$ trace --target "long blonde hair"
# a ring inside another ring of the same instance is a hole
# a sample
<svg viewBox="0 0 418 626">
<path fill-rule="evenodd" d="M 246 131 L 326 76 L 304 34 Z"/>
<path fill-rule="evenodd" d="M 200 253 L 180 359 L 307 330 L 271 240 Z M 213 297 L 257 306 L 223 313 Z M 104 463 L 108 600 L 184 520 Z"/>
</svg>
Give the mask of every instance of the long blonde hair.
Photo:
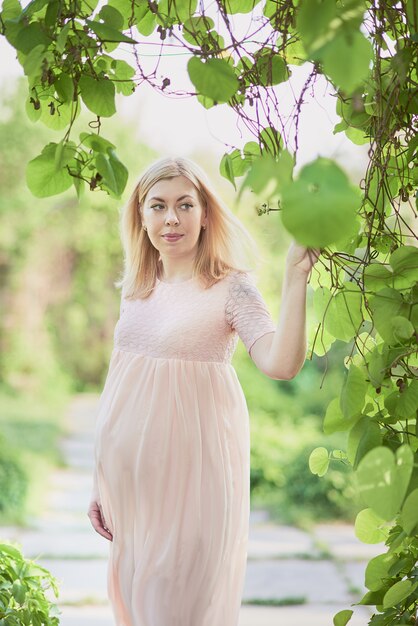
<svg viewBox="0 0 418 626">
<path fill-rule="evenodd" d="M 187 177 L 196 187 L 202 207 L 207 210 L 207 228 L 201 230 L 198 242 L 198 248 L 194 263 L 193 276 L 198 276 L 206 288 L 220 280 L 233 270 L 252 271 L 247 261 L 252 255 L 257 260 L 258 250 L 256 242 L 242 223 L 217 196 L 204 171 L 193 161 L 184 157 L 167 157 L 155 161 L 143 172 L 121 214 L 120 231 L 124 254 L 124 266 L 122 278 L 114 283 L 116 287 L 122 287 L 122 291 L 126 299 L 147 298 L 153 290 L 161 265 L 160 253 L 152 244 L 143 226 L 142 217 L 140 210 L 147 195 L 152 186 L 162 179 L 169 179 L 181 175 Z"/>
</svg>

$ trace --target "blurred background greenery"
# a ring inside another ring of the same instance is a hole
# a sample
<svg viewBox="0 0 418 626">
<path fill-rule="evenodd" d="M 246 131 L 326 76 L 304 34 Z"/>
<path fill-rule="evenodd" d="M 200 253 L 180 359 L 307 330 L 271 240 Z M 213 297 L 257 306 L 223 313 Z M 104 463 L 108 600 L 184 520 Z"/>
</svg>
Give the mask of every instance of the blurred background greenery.
<svg viewBox="0 0 418 626">
<path fill-rule="evenodd" d="M 134 139 L 128 123 L 124 124 L 123 117 L 106 121 L 106 137 L 117 145 L 120 158 L 129 167 L 130 176 L 124 197 L 118 203 L 100 192 L 88 193 L 79 202 L 72 190 L 58 197 L 37 200 L 25 187 L 25 170 L 28 160 L 36 156 L 47 142 L 57 140 L 52 131 L 27 119 L 24 109 L 26 89 L 23 79 L 16 83 L 16 90 L 0 101 L 0 211 L 1 215 L 0 248 L 0 295 L 3 314 L 0 323 L 0 523 L 24 523 L 27 515 L 42 507 L 44 478 L 52 465 L 61 464 L 58 443 L 62 428 L 62 414 L 72 393 L 100 392 L 106 375 L 119 308 L 120 294 L 113 284 L 122 269 L 122 252 L 119 237 L 119 212 L 143 167 L 161 155 Z M 288 381 L 272 381 L 258 371 L 240 341 L 233 361 L 246 396 L 251 418 L 251 499 L 253 507 L 266 506 L 274 519 L 304 526 L 317 520 L 339 518 L 353 520 L 358 509 L 355 504 L 350 473 L 341 462 L 335 461 L 324 478 L 310 474 L 308 463 L 309 452 L 318 445 L 337 448 L 344 446 L 342 432 L 326 439 L 322 431 L 322 421 L 327 405 L 338 393 L 344 374 L 343 358 L 351 347 L 336 341 L 325 357 L 312 356 L 295 379 Z M 233 209 L 257 240 L 264 260 L 258 283 L 273 318 L 278 321 L 283 271 L 290 238 L 281 225 L 278 212 L 258 217 L 251 195 L 245 193 L 238 209 Z M 221 179 L 216 158 L 204 151 L 189 155 L 205 169 L 223 198 L 233 208 L 236 195 L 231 185 Z M 312 288 L 309 284 L 307 309 L 309 338 L 315 325 L 312 310 Z M 82 114 L 77 122 L 81 125 L 86 121 Z"/>
</svg>

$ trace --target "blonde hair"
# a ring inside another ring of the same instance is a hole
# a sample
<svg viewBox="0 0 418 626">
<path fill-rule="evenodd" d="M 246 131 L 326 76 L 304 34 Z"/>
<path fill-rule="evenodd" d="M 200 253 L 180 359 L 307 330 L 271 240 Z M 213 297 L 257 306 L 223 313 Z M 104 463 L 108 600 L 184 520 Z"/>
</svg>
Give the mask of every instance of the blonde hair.
<svg viewBox="0 0 418 626">
<path fill-rule="evenodd" d="M 114 283 L 116 287 L 122 287 L 123 296 L 128 299 L 147 298 L 153 290 L 158 275 L 162 268 L 159 252 L 152 244 L 143 226 L 142 217 L 140 210 L 147 195 L 152 186 L 162 179 L 169 179 L 179 176 L 185 176 L 195 185 L 202 208 L 207 210 L 207 228 L 200 232 L 197 252 L 194 263 L 193 276 L 198 276 L 206 288 L 212 285 L 234 270 L 243 271 L 253 271 L 248 265 L 249 255 L 257 259 L 258 251 L 256 242 L 241 222 L 219 198 L 216 194 L 204 171 L 194 162 L 184 157 L 166 157 L 152 163 L 141 175 L 127 203 L 122 210 L 120 224 L 120 231 L 124 254 L 124 266 L 122 278 Z"/>
</svg>

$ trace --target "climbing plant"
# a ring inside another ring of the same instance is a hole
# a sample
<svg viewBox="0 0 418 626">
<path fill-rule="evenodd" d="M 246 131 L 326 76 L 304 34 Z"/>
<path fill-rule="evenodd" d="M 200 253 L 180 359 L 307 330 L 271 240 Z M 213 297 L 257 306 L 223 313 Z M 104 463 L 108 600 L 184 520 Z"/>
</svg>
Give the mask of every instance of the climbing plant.
<svg viewBox="0 0 418 626">
<path fill-rule="evenodd" d="M 27 183 L 33 194 L 42 197 L 58 194 L 74 186 L 79 197 L 85 189 L 101 190 L 118 199 L 126 186 L 127 169 L 117 156 L 116 147 L 101 134 L 105 119 L 116 113 L 115 94 L 130 95 L 145 82 L 168 95 L 175 95 L 174 77 L 157 75 L 158 62 L 166 50 L 181 49 L 193 89 L 190 93 L 207 110 L 225 103 L 253 134 L 254 140 L 227 150 L 220 162 L 220 173 L 233 184 L 239 199 L 246 188 L 253 192 L 260 217 L 279 210 L 283 225 L 296 240 L 307 246 L 321 248 L 322 255 L 311 276 L 317 322 L 309 344 L 311 352 L 323 357 L 337 339 L 348 344 L 344 386 L 328 407 L 323 423 L 324 433 L 347 432 L 346 450 L 315 449 L 310 456 L 310 471 L 323 476 L 332 462 L 351 465 L 363 507 L 355 522 L 356 535 L 365 543 L 385 543 L 386 551 L 369 562 L 364 575 L 368 593 L 358 603 L 376 607 L 369 623 L 374 626 L 418 624 L 418 464 L 418 378 L 418 247 L 412 219 L 416 218 L 417 93 L 417 6 L 415 0 L 215 0 L 207 9 L 195 0 L 112 0 L 99 6 L 97 0 L 33 0 L 24 6 L 17 0 L 4 0 L 0 20 L 1 32 L 15 49 L 28 81 L 27 116 L 62 133 L 60 141 L 50 143 L 27 166 Z M 339 121 L 333 133 L 343 133 L 355 144 L 368 146 L 368 163 L 360 185 L 354 186 L 339 164 L 320 156 L 295 173 L 299 144 L 299 121 L 306 91 L 314 92 L 321 76 L 332 86 Z M 297 65 L 307 68 L 307 76 L 290 116 L 283 113 L 276 86 L 290 84 Z M 146 73 L 143 58 L 147 36 L 159 36 L 156 70 Z M 74 127 L 82 102 L 92 115 L 89 127 L 74 137 Z M 354 612 L 347 608 L 334 616 L 334 626 L 346 626 Z M 240 37 L 233 22 L 238 13 L 247 27 Z"/>
</svg>

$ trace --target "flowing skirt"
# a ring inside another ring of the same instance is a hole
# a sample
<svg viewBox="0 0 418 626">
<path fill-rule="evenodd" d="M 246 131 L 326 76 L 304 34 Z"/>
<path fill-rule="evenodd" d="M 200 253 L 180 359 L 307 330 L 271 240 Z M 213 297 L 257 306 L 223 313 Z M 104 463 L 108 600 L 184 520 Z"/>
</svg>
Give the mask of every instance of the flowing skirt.
<svg viewBox="0 0 418 626">
<path fill-rule="evenodd" d="M 117 626 L 237 626 L 246 569 L 249 522 L 249 491 L 250 469 L 249 417 L 246 401 L 234 368 L 230 363 L 195 361 L 147 356 L 114 348 L 98 408 L 95 439 L 95 477 L 106 525 L 113 534 L 113 541 L 109 542 L 108 591 Z"/>
</svg>

